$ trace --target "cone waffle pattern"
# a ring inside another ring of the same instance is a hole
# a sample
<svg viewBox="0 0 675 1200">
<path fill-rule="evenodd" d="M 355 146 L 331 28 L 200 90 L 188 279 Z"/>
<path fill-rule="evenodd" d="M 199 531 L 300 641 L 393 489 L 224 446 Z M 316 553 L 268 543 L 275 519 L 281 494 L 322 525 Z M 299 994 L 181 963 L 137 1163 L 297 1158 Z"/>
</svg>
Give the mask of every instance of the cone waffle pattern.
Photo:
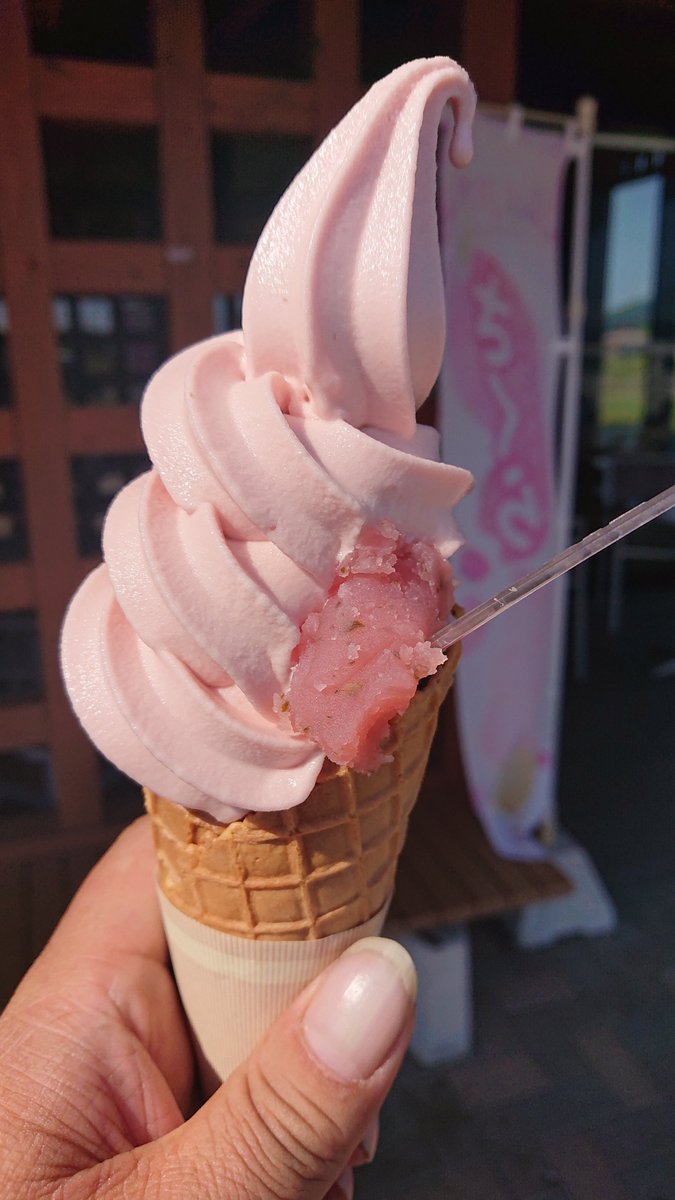
<svg viewBox="0 0 675 1200">
<path fill-rule="evenodd" d="M 406 835 L 408 820 L 421 786 L 441 704 L 451 685 L 460 651 L 454 646 L 445 665 L 417 694 L 406 712 L 392 723 L 387 753 L 394 758 L 369 776 L 327 762 L 309 798 L 295 808 L 276 813 L 254 813 L 224 826 L 145 790 L 146 805 L 152 817 L 160 886 L 169 900 L 186 915 L 223 932 L 254 939 L 275 940 L 315 939 L 356 927 L 381 910 L 392 894 L 397 862 Z"/>
</svg>

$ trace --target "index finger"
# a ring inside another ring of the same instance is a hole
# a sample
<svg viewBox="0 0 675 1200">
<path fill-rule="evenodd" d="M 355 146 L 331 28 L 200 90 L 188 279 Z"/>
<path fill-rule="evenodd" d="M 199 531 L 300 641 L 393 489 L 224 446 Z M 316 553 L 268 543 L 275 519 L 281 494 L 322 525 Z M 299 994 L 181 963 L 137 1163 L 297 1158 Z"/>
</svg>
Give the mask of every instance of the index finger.
<svg viewBox="0 0 675 1200">
<path fill-rule="evenodd" d="M 145 815 L 126 828 L 93 869 L 76 894 L 49 943 L 51 951 L 80 960 L 105 953 L 107 958 L 133 956 L 152 960 L 163 964 L 168 958 L 157 897 L 155 879 L 155 860 L 150 821 Z"/>
</svg>

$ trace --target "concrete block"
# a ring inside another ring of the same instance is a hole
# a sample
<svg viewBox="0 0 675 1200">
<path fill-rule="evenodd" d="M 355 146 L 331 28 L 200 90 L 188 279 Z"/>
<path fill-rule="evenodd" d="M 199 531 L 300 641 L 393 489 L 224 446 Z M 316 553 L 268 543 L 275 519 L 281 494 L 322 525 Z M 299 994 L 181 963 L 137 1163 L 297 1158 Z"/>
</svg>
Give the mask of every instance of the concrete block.
<svg viewBox="0 0 675 1200">
<path fill-rule="evenodd" d="M 586 935 L 609 934 L 617 927 L 617 913 L 613 902 L 587 852 L 567 835 L 561 833 L 552 854 L 553 862 L 572 883 L 575 889 L 565 896 L 532 904 L 519 911 L 512 917 L 506 918 L 519 946 L 526 948 L 537 948 L 550 945 L 561 938 L 577 934 Z"/>
<path fill-rule="evenodd" d="M 471 1051 L 473 1032 L 473 1016 L 470 941 L 466 926 L 443 927 L 421 934 L 403 934 L 398 939 L 410 953 L 417 969 L 419 984 L 417 1007 L 417 1021 L 411 1044 L 411 1053 L 423 1066 L 430 1066 L 443 1062 L 454 1061 L 467 1055 Z"/>
</svg>

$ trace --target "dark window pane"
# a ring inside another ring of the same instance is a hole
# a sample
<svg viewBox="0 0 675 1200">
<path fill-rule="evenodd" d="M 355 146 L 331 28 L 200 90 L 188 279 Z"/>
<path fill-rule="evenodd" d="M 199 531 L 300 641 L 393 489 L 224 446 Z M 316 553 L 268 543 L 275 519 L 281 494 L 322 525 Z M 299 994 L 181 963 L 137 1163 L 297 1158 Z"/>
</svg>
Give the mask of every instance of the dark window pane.
<svg viewBox="0 0 675 1200">
<path fill-rule="evenodd" d="M 15 460 L 0 459 L 0 563 L 19 561 L 28 557 L 28 542 L 22 483 L 21 465 Z"/>
<path fill-rule="evenodd" d="M 86 334 L 97 334 L 102 335 L 115 333 L 115 313 L 112 298 L 96 296 L 80 297 L 76 302 L 77 322 L 81 331 Z"/>
<path fill-rule="evenodd" d="M 161 235 L 160 196 L 158 162 L 158 136 L 156 130 L 145 128 L 96 127 L 70 123 L 44 121 L 42 128 L 43 146 L 51 228 L 53 237 L 146 240 L 157 240 Z"/>
<path fill-rule="evenodd" d="M 644 174 L 650 168 L 650 155 L 631 156 L 616 165 L 617 172 L 628 177 L 612 186 L 609 196 L 602 306 L 602 341 L 599 354 L 600 372 L 597 384 L 597 445 L 602 448 L 629 450 L 639 445 L 646 416 L 654 363 L 650 360 L 652 328 L 656 296 L 662 219 L 663 177 L 655 173 Z"/>
<path fill-rule="evenodd" d="M 16 703 L 40 699 L 42 691 L 42 682 L 37 619 L 34 611 L 0 612 L 0 702 Z"/>
<path fill-rule="evenodd" d="M 113 339 L 100 339 L 96 342 L 92 342 L 84 345 L 81 360 L 81 368 L 84 374 L 95 381 L 100 377 L 109 378 L 113 375 L 116 365 L 115 343 Z"/>
<path fill-rule="evenodd" d="M 249 0 L 205 0 L 206 28 L 206 57 L 208 70 L 245 74 L 289 78 L 309 78 L 311 73 L 312 27 L 312 0 L 270 0 L 265 4 L 253 3 Z"/>
<path fill-rule="evenodd" d="M 599 101 L 599 125 L 604 129 L 660 131 L 670 135 L 675 124 L 675 90 L 672 86 L 675 10 L 671 4 L 607 3 L 602 0 L 568 0 L 565 4 L 549 5 L 537 0 L 523 0 L 521 7 L 521 30 L 517 93 L 519 101 L 526 106 L 558 112 L 572 112 L 579 96 L 592 95 Z M 626 87 L 626 79 L 640 79 L 640 88 Z"/>
<path fill-rule="evenodd" d="M 362 0 L 361 53 L 361 76 L 364 82 L 371 83 L 407 61 L 421 57 L 431 57 L 442 54 L 461 60 L 463 0 L 445 0 L 444 4 L 435 0 L 416 0 L 415 4 L 407 0 Z"/>
<path fill-rule="evenodd" d="M 146 455 L 132 455 L 86 456 L 72 458 L 71 465 L 76 516 L 78 548 L 81 555 L 90 556 L 100 553 L 100 540 L 106 511 L 115 494 L 128 482 L 150 467 L 150 463 Z"/>
<path fill-rule="evenodd" d="M 104 817 L 107 822 L 126 823 L 143 814 L 143 804 L 142 793 L 137 783 L 127 776 L 106 759 L 99 755 L 99 764 L 102 792 Z"/>
<path fill-rule="evenodd" d="M 10 407 L 12 403 L 10 370 L 8 352 L 9 317 L 8 308 L 5 300 L 0 297 L 0 409 Z"/>
<path fill-rule="evenodd" d="M 215 197 L 216 237 L 219 242 L 255 242 L 274 206 L 311 153 L 313 144 L 309 138 L 292 137 L 216 134 L 213 138 L 213 173 Z"/>
<path fill-rule="evenodd" d="M 105 375 L 98 380 L 91 374 L 82 373 L 81 378 L 81 404 L 86 405 L 104 407 L 113 407 L 124 403 L 124 390 L 117 381 Z"/>
<path fill-rule="evenodd" d="M 629 164 L 631 177 L 613 187 L 610 194 L 603 304 L 605 331 L 633 344 L 646 341 L 651 324 L 656 293 L 661 234 L 664 181 L 662 175 L 650 173 L 640 176 L 636 168 L 643 157 L 649 164 L 650 156 L 638 155 L 635 162 Z"/>
<path fill-rule="evenodd" d="M 223 294 L 214 296 L 214 333 L 221 333 L 242 328 L 242 309 L 243 295 L 239 293 L 233 295 Z"/>
<path fill-rule="evenodd" d="M 59 348 L 64 390 L 70 402 L 77 405 L 117 405 L 137 402 L 149 377 L 168 356 L 164 298 L 151 296 L 58 296 L 54 302 L 54 319 L 59 337 Z"/>
<path fill-rule="evenodd" d="M 151 339 L 136 338 L 125 342 L 124 347 L 124 367 L 129 374 L 136 377 L 140 376 L 147 380 L 158 364 L 157 355 L 157 342 Z"/>
<path fill-rule="evenodd" d="M 120 310 L 123 330 L 128 333 L 135 334 L 142 334 L 162 331 L 161 306 L 156 298 L 139 296 L 120 297 Z"/>
<path fill-rule="evenodd" d="M 73 323 L 71 304 L 69 297 L 55 297 L 52 302 L 52 306 L 54 325 L 58 334 L 67 334 L 71 332 Z"/>
<path fill-rule="evenodd" d="M 147 380 L 131 380 L 125 384 L 124 391 L 124 402 L 128 404 L 140 404 L 146 384 Z"/>
<path fill-rule="evenodd" d="M 44 746 L 30 746 L 14 752 L 0 754 L 0 807 L 3 817 L 28 811 L 44 811 L 55 808 L 55 795 L 52 783 L 51 756 L 49 749 Z"/>
<path fill-rule="evenodd" d="M 600 148 L 594 153 L 587 284 L 586 346 L 582 398 L 585 442 L 591 453 L 598 449 L 610 451 L 658 451 L 672 449 L 674 366 L 673 341 L 674 326 L 673 249 L 675 245 L 675 223 L 672 202 L 675 158 L 658 150 L 634 152 Z"/>
<path fill-rule="evenodd" d="M 57 3 L 46 3 L 42 0 L 31 0 L 29 7 L 33 51 L 38 54 L 81 58 L 123 63 L 150 64 L 152 60 L 152 44 L 150 28 L 148 0 L 118 0 L 113 4 L 92 3 L 92 0 L 61 0 Z"/>
</svg>

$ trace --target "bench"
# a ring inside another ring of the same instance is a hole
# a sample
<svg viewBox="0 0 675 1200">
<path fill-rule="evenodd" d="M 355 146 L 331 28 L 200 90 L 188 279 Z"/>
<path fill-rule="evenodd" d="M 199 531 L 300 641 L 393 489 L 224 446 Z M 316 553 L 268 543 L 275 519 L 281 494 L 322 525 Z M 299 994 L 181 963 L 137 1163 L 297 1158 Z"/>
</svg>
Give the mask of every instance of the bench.
<svg viewBox="0 0 675 1200">
<path fill-rule="evenodd" d="M 413 814 L 398 870 L 396 887 L 385 931 L 403 942 L 414 958 L 419 976 L 418 1017 L 412 1044 L 413 1054 L 425 1065 L 464 1056 L 471 1048 L 473 1028 L 471 984 L 471 951 L 467 928 L 469 922 L 508 913 L 571 893 L 572 885 L 553 863 L 506 860 L 493 850 L 474 811 L 465 778 L 456 728 L 453 693 L 444 704 L 427 774 Z"/>
</svg>

